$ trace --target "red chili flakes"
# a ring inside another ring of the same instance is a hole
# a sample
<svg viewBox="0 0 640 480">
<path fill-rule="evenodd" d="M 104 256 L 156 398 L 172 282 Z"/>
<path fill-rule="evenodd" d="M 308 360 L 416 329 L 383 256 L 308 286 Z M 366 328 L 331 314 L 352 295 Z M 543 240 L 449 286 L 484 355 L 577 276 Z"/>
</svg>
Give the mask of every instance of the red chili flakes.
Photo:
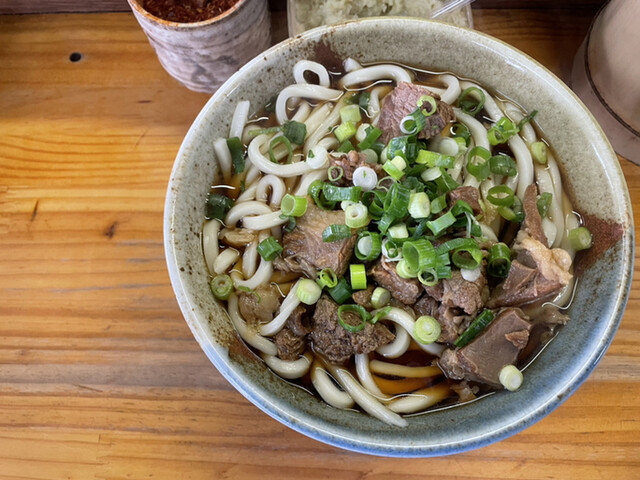
<svg viewBox="0 0 640 480">
<path fill-rule="evenodd" d="M 181 23 L 190 23 L 203 21 L 219 15 L 233 7 L 240 0 L 140 0 L 141 6 L 149 13 L 159 18 L 169 21 Z"/>
</svg>

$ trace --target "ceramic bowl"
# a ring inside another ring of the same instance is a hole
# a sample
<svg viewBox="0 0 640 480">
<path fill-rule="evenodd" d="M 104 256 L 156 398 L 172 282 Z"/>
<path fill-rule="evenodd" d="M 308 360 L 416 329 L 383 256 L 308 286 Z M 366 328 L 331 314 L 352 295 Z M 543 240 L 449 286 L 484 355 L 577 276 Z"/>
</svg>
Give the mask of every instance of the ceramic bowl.
<svg viewBox="0 0 640 480">
<path fill-rule="evenodd" d="M 222 86 L 201 111 L 183 142 L 172 172 L 166 200 L 164 233 L 167 263 L 175 294 L 188 325 L 209 359 L 237 390 L 266 413 L 290 427 L 317 440 L 349 450 L 385 456 L 425 457 L 450 454 L 484 446 L 519 432 L 550 413 L 581 385 L 601 358 L 610 343 L 620 321 L 628 295 L 633 264 L 634 233 L 628 191 L 617 158 L 601 129 L 574 94 L 557 78 L 537 62 L 503 42 L 477 32 L 427 20 L 392 18 L 359 20 L 335 26 L 315 29 L 279 44 L 248 63 Z M 406 428 L 395 428 L 357 411 L 340 410 L 327 406 L 317 397 L 273 375 L 237 336 L 224 310 L 214 300 L 209 289 L 200 236 L 207 193 L 218 171 L 211 139 L 228 135 L 232 113 L 238 100 L 250 100 L 254 111 L 274 94 L 293 81 L 292 68 L 299 59 L 326 60 L 329 49 L 340 58 L 352 57 L 362 62 L 392 61 L 472 78 L 514 100 L 528 110 L 538 109 L 537 121 L 556 151 L 570 195 L 595 235 L 595 245 L 583 260 L 578 286 L 569 313 L 572 319 L 526 370 L 524 385 L 514 393 L 502 391 L 470 403 L 410 417 Z"/>
</svg>

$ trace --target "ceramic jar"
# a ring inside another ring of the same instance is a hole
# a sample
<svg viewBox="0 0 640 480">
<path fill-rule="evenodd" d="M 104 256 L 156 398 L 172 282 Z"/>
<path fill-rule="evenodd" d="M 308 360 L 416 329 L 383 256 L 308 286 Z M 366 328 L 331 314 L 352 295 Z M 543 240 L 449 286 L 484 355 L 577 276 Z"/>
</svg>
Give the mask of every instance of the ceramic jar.
<svg viewBox="0 0 640 480">
<path fill-rule="evenodd" d="M 136 0 L 128 0 L 130 7 L 154 49 L 163 68 L 181 84 L 194 91 L 209 93 L 216 91 L 219 86 L 249 60 L 270 46 L 270 18 L 267 0 L 239 0 L 232 8 L 217 16 L 204 21 L 192 23 L 180 23 L 164 20 L 154 16 L 144 10 Z"/>
</svg>

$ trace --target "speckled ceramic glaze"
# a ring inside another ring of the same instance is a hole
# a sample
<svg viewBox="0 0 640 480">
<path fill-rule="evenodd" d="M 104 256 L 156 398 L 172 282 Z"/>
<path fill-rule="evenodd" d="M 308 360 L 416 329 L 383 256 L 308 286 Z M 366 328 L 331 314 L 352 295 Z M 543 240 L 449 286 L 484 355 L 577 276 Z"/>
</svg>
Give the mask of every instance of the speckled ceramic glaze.
<svg viewBox="0 0 640 480">
<path fill-rule="evenodd" d="M 537 62 L 502 42 L 476 32 L 430 21 L 394 18 L 360 20 L 329 28 L 315 29 L 278 45 L 248 63 L 211 98 L 191 127 L 178 154 L 170 180 L 165 209 L 165 243 L 168 266 L 175 293 L 186 320 L 209 359 L 242 394 L 268 414 L 305 435 L 342 448 L 378 455 L 423 457 L 450 454 L 484 446 L 518 432 L 547 415 L 579 387 L 603 355 L 618 327 L 629 291 L 633 259 L 633 225 L 627 187 L 615 155 L 599 126 L 568 88 Z M 200 233 L 207 191 L 218 171 L 211 139 L 227 136 L 236 101 L 249 99 L 254 111 L 276 92 L 293 82 L 292 67 L 300 59 L 315 58 L 319 43 L 327 45 L 340 57 L 353 57 L 361 62 L 392 61 L 439 71 L 450 71 L 476 80 L 519 102 L 527 111 L 538 109 L 537 121 L 556 150 L 577 209 L 620 235 L 581 275 L 570 313 L 572 320 L 526 370 L 524 386 L 515 393 L 500 392 L 467 404 L 411 417 L 407 428 L 392 427 L 357 411 L 343 411 L 327 406 L 318 398 L 276 377 L 237 337 L 223 309 L 214 300 L 208 288 L 208 277 L 201 249 Z"/>
<path fill-rule="evenodd" d="M 230 9 L 220 15 L 205 21 L 192 23 L 180 23 L 163 20 L 150 14 L 140 6 L 142 0 L 128 0 L 133 12 L 155 51 L 162 66 L 172 77 L 191 90 L 207 93 L 212 93 L 244 64 L 270 45 L 270 19 L 267 0 L 241 0 Z"/>
</svg>

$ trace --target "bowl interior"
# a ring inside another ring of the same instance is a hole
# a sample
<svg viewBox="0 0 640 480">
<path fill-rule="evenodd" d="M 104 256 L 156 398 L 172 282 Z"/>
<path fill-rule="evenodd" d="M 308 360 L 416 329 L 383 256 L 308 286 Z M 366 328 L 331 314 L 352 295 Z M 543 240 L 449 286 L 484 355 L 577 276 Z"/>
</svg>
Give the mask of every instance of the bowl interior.
<svg viewBox="0 0 640 480">
<path fill-rule="evenodd" d="M 581 384 L 605 351 L 619 323 L 629 290 L 633 253 L 633 227 L 627 188 L 615 155 L 599 127 L 570 90 L 543 67 L 525 55 L 491 37 L 441 23 L 411 19 L 391 18 L 360 20 L 325 29 L 315 29 L 272 48 L 242 68 L 210 100 L 195 121 L 180 150 L 171 176 L 165 212 L 165 245 L 171 278 L 181 309 L 198 342 L 216 367 L 241 393 L 268 414 L 306 435 L 340 447 L 367 453 L 396 456 L 428 456 L 448 454 L 482 446 L 517 432 L 550 412 Z M 582 274 L 569 314 L 573 319 L 526 370 L 524 385 L 515 393 L 499 392 L 467 404 L 411 417 L 407 428 L 391 427 L 357 411 L 343 411 L 327 406 L 315 396 L 275 376 L 237 337 L 225 312 L 211 296 L 200 241 L 206 195 L 215 176 L 219 174 L 211 139 L 227 136 L 232 113 L 238 100 L 250 100 L 253 112 L 284 87 L 293 82 L 292 67 L 299 59 L 315 59 L 325 63 L 348 57 L 364 62 L 391 61 L 436 71 L 447 71 L 475 80 L 522 105 L 527 111 L 538 110 L 537 122 L 553 145 L 574 203 L 581 212 L 617 228 L 620 233 Z"/>
</svg>

